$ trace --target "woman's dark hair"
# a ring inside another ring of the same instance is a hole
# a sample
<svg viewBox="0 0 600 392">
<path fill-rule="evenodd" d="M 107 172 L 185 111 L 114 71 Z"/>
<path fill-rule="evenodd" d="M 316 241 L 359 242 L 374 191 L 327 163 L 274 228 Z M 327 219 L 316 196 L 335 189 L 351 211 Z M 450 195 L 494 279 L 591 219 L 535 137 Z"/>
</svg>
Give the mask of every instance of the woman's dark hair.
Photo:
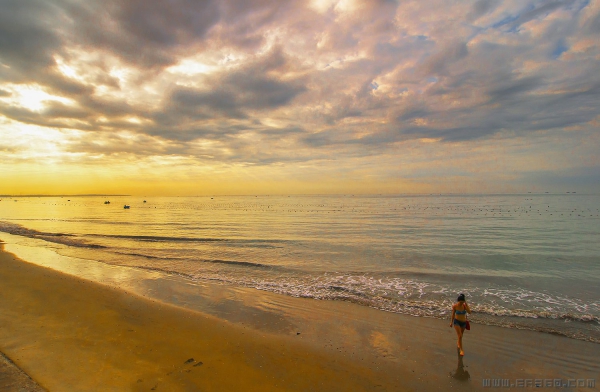
<svg viewBox="0 0 600 392">
<path fill-rule="evenodd" d="M 465 301 L 465 294 L 461 293 L 460 293 L 457 299 L 457 301 Z"/>
</svg>

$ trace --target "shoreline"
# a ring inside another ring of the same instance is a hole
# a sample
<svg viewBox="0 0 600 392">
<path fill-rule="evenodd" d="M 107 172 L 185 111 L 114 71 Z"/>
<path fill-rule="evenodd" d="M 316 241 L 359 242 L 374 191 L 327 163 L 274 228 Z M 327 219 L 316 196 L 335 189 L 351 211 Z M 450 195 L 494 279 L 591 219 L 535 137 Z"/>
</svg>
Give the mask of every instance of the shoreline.
<svg viewBox="0 0 600 392">
<path fill-rule="evenodd" d="M 386 295 L 389 288 L 379 289 L 382 296 L 373 295 L 368 285 L 360 287 L 355 293 L 353 287 L 342 281 L 303 281 L 299 285 L 291 284 L 283 285 L 267 280 L 265 282 L 245 281 L 243 275 L 236 275 L 235 269 L 221 274 L 213 270 L 212 274 L 196 276 L 193 271 L 162 264 L 155 264 L 155 257 L 136 253 L 116 253 L 120 256 L 133 257 L 133 260 L 123 259 L 115 263 L 112 256 L 99 252 L 92 253 L 96 249 L 103 251 L 105 246 L 89 244 L 84 240 L 73 241 L 71 235 L 45 233 L 13 224 L 23 230 L 0 231 L 0 242 L 4 237 L 11 246 L 19 247 L 18 255 L 24 248 L 54 248 L 62 256 L 80 260 L 90 260 L 94 264 L 99 262 L 105 265 L 155 272 L 161 275 L 179 276 L 196 284 L 207 282 L 269 291 L 293 297 L 311 298 L 322 300 L 346 301 L 386 312 L 413 315 L 443 319 L 450 316 L 450 303 L 440 304 L 439 292 L 445 291 L 444 297 L 452 296 L 440 282 L 439 277 L 424 284 L 432 283 L 429 294 L 434 294 L 434 306 L 429 302 L 406 302 L 401 298 Z M 556 311 L 540 308 L 519 307 L 519 303 L 513 304 L 508 309 L 500 305 L 499 309 L 485 299 L 483 304 L 479 303 L 471 297 L 470 301 L 479 305 L 471 320 L 472 322 L 508 328 L 529 330 L 559 335 L 600 344 L 600 330 L 598 317 L 579 310 L 587 304 L 579 302 L 580 308 L 574 313 L 564 309 Z M 49 264 L 41 262 L 37 253 L 27 251 L 24 259 L 37 260 L 35 263 L 65 272 L 72 273 L 63 269 L 63 262 Z M 513 293 L 518 296 L 522 294 L 526 297 L 538 295 L 542 297 L 550 294 L 543 290 L 537 293 L 524 289 Z M 545 303 L 571 302 L 570 298 L 563 298 L 558 294 L 553 297 L 544 298 Z M 584 282 L 563 279 L 562 288 L 575 287 Z M 214 268 L 214 264 L 231 265 L 237 264 L 215 260 L 202 260 Z M 242 266 L 269 268 L 267 264 L 241 262 Z M 444 279 L 455 283 L 457 274 L 446 274 Z M 294 279 L 294 275 L 278 276 L 274 280 Z M 509 298 L 506 292 L 500 295 L 501 302 Z M 590 298 L 592 309 L 597 308 L 594 298 Z M 578 300 L 576 296 L 571 307 L 576 306 Z M 589 295 L 596 287 L 588 287 Z M 458 291 L 466 291 L 461 287 L 454 287 Z M 372 280 L 377 280 L 377 276 L 371 276 Z M 80 276 L 79 272 L 75 271 L 74 275 Z M 492 292 L 492 297 L 499 295 Z M 142 238 L 150 240 L 154 237 Z M 474 284 L 472 279 L 469 286 Z M 164 237 L 157 237 L 159 241 Z M 300 291 L 296 287 L 303 287 Z"/>
<path fill-rule="evenodd" d="M 14 364 L 12 360 L 0 352 L 0 390 L 5 391 L 17 391 L 38 392 L 42 392 L 45 390 L 40 386 L 20 368 Z"/>
<path fill-rule="evenodd" d="M 5 285 L 1 288 L 0 350 L 42 386 L 50 390 L 92 390 L 99 385 L 120 390 L 187 390 L 192 387 L 213 390 L 253 389 L 258 390 L 386 390 L 479 390 L 488 379 L 594 379 L 600 372 L 596 359 L 600 353 L 598 344 L 535 332 L 477 325 L 465 337 L 466 357 L 461 361 L 455 352 L 455 335 L 444 320 L 428 319 L 383 312 L 349 303 L 286 297 L 256 290 L 207 284 L 192 285 L 176 278 L 147 273 L 148 279 L 139 281 L 138 290 L 105 280 L 107 276 L 126 274 L 126 268 L 107 267 L 104 276 L 95 271 L 96 281 L 65 274 L 21 260 L 3 251 L 0 255 L 0 274 Z M 88 376 L 99 369 L 100 373 L 91 381 Z"/>
<path fill-rule="evenodd" d="M 250 333 L 244 328 L 213 317 L 144 298 L 131 293 L 36 266 L 3 252 L 0 256 L 0 276 L 4 282 L 0 304 L 3 311 L 0 317 L 3 327 L 0 333 L 0 350 L 42 387 L 52 391 L 69 390 L 133 390 L 319 390 L 349 390 L 356 386 L 365 390 L 389 378 L 343 359 L 309 349 L 300 344 L 273 335 Z"/>
</svg>

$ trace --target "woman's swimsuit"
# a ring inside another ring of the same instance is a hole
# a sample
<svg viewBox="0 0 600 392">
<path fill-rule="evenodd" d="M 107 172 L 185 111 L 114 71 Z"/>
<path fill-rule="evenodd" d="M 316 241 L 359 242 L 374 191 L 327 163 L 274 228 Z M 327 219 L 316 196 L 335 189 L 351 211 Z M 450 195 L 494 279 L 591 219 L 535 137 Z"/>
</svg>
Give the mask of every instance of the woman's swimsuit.
<svg viewBox="0 0 600 392">
<path fill-rule="evenodd" d="M 460 326 L 461 328 L 465 328 L 466 326 L 466 321 L 460 321 L 455 318 L 453 322 L 454 324 Z M 466 315 L 467 311 L 465 310 L 459 311 L 461 310 L 455 310 L 455 314 L 458 315 Z"/>
<path fill-rule="evenodd" d="M 456 319 L 454 319 L 453 323 L 455 324 L 453 325 L 458 325 L 459 327 L 464 328 L 466 327 L 466 321 L 464 322 L 460 321 Z"/>
</svg>

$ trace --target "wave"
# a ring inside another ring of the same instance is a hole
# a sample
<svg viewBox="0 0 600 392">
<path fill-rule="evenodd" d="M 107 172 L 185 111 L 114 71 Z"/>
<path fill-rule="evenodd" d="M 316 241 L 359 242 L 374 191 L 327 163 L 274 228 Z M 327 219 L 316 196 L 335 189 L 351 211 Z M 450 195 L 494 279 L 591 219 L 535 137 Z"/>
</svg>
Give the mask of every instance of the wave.
<svg viewBox="0 0 600 392">
<path fill-rule="evenodd" d="M 386 311 L 416 316 L 440 318 L 449 318 L 453 301 L 449 299 L 454 295 L 456 289 L 410 279 L 394 278 L 386 280 L 367 276 L 329 275 L 314 275 L 306 274 L 295 276 L 286 273 L 273 277 L 264 277 L 229 271 L 203 272 L 182 274 L 194 280 L 207 280 L 253 288 L 285 295 L 320 300 L 341 300 Z M 486 324 L 508 326 L 517 326 L 529 325 L 537 320 L 547 320 L 555 322 L 575 322 L 592 325 L 599 333 L 596 339 L 600 343 L 600 302 L 585 303 L 581 300 L 559 297 L 553 297 L 545 293 L 535 293 L 521 289 L 507 290 L 505 294 L 513 298 L 528 298 L 537 301 L 533 306 L 524 300 L 520 303 L 502 303 L 493 302 L 494 298 L 489 298 L 490 289 L 471 288 L 464 291 L 474 302 L 472 320 Z M 217 260 L 200 260 L 206 262 L 267 268 L 272 267 L 257 263 Z M 548 303 L 559 303 L 565 305 L 551 309 L 543 304 L 541 298 Z M 173 274 L 181 274 L 165 265 L 160 271 Z"/>
<path fill-rule="evenodd" d="M 205 238 L 183 237 L 156 236 L 138 235 L 120 235 L 98 234 L 87 234 L 87 236 L 94 237 L 114 238 L 121 239 L 128 239 L 140 241 L 151 242 L 224 242 L 229 241 L 229 239 L 213 238 Z"/>
<path fill-rule="evenodd" d="M 219 243 L 231 243 L 252 244 L 253 246 L 274 247 L 269 245 L 271 243 L 284 243 L 289 242 L 288 240 L 268 239 L 270 240 L 254 239 L 244 239 L 222 238 L 200 237 L 184 237 L 162 236 L 136 235 L 122 235 L 100 234 L 86 234 L 86 236 L 93 237 L 111 238 L 120 239 L 127 239 L 145 242 L 183 242 L 206 243 L 210 243 L 214 242 Z"/>
<path fill-rule="evenodd" d="M 234 266 L 240 266 L 257 268 L 272 269 L 279 268 L 279 266 L 274 266 L 255 262 L 241 261 L 232 260 L 214 259 L 202 259 L 194 258 L 196 259 L 183 258 L 156 256 L 143 254 L 139 253 L 129 252 L 115 252 L 113 253 L 129 256 L 140 257 L 153 260 L 175 261 L 186 262 L 197 262 L 217 264 L 224 264 Z M 180 273 L 180 272 L 173 270 L 166 269 L 162 268 L 161 271 L 168 273 Z"/>
<path fill-rule="evenodd" d="M 149 255 L 137 253 L 129 252 L 120 252 L 116 251 L 115 254 L 123 255 L 128 256 L 141 257 L 146 259 L 155 260 L 177 260 L 176 258 L 170 257 L 169 258 L 158 256 Z"/>
<path fill-rule="evenodd" d="M 0 231 L 10 234 L 39 239 L 46 241 L 75 247 L 95 249 L 107 248 L 105 246 L 91 243 L 78 238 L 73 234 L 61 233 L 44 232 L 33 229 L 26 228 L 18 224 L 8 222 L 0 221 Z"/>
<path fill-rule="evenodd" d="M 338 276 L 322 277 L 310 276 L 273 279 L 255 278 L 216 273 L 189 274 L 193 280 L 204 280 L 247 287 L 295 297 L 323 300 L 345 301 L 389 312 L 421 317 L 428 317 L 449 320 L 452 301 L 448 299 L 455 293 L 454 289 L 408 279 L 393 279 L 387 282 L 378 279 L 361 276 Z M 549 309 L 540 305 L 527 309 L 523 307 L 512 307 L 487 301 L 483 291 L 474 288 L 466 291 L 473 300 L 473 312 L 468 318 L 475 323 L 521 329 L 526 329 L 555 334 L 592 342 L 600 343 L 600 302 L 592 302 L 585 304 L 581 300 L 569 299 L 563 308 Z M 515 289 L 512 293 L 513 297 L 523 296 L 524 290 Z M 551 302 L 565 301 L 566 298 L 551 298 Z M 544 293 L 537 293 L 537 297 L 548 296 Z M 391 293 L 390 287 L 395 287 L 396 291 Z M 356 284 L 361 280 L 365 284 Z"/>
<path fill-rule="evenodd" d="M 240 261 L 229 260 L 211 259 L 202 259 L 197 261 L 218 264 L 223 264 L 235 266 L 239 266 L 259 268 L 269 268 L 267 269 L 277 268 L 274 266 L 254 262 Z"/>
<path fill-rule="evenodd" d="M 208 281 L 219 284 L 229 284 L 267 291 L 289 296 L 322 300 L 344 301 L 384 311 L 420 317 L 426 317 L 449 320 L 452 301 L 446 299 L 454 289 L 435 287 L 427 283 L 408 280 L 394 283 L 399 287 L 404 286 L 403 296 L 396 297 L 382 293 L 374 294 L 369 288 L 333 282 L 337 277 L 333 277 L 328 283 L 317 277 L 289 277 L 285 279 L 273 279 L 251 278 L 247 276 L 236 276 L 230 273 L 182 273 L 165 268 L 139 267 L 143 269 L 159 271 L 180 276 L 193 281 Z M 536 309 L 509 308 L 496 304 L 482 302 L 475 304 L 475 299 L 472 305 L 473 312 L 468 318 L 474 323 L 509 328 L 530 330 L 558 335 L 591 342 L 600 343 L 600 316 L 588 313 L 580 313 L 575 310 L 551 311 Z M 469 297 L 476 298 L 482 293 L 470 292 Z M 592 302 L 591 307 L 599 308 L 600 304 Z"/>
<path fill-rule="evenodd" d="M 227 243 L 231 245 L 239 244 L 244 246 L 249 244 L 253 247 L 266 248 L 278 248 L 270 243 L 281 243 L 289 241 L 273 239 L 268 240 L 252 239 L 209 238 L 189 237 L 152 236 L 142 235 L 120 235 L 98 234 L 84 234 L 83 236 L 88 237 L 126 239 L 145 242 L 161 242 L 216 243 Z M 62 233 L 44 232 L 28 228 L 15 223 L 0 221 L 0 231 L 15 235 L 38 239 L 70 246 L 94 249 L 107 249 L 107 246 L 92 243 L 82 239 L 74 234 Z M 263 266 L 262 264 L 247 262 L 241 262 L 222 260 L 205 260 L 217 263 L 235 263 L 240 265 L 257 266 Z M 139 256 L 151 259 L 160 257 L 151 256 L 140 254 L 127 254 L 134 256 Z"/>
</svg>

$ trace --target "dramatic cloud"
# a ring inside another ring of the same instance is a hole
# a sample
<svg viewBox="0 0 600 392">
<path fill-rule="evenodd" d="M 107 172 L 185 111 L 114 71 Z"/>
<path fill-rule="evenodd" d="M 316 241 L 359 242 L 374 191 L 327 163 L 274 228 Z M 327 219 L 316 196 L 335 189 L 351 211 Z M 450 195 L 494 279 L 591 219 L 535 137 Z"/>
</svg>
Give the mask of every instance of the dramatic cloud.
<svg viewBox="0 0 600 392">
<path fill-rule="evenodd" d="M 594 171 L 600 169 L 597 138 L 600 114 L 600 0 L 484 0 L 457 2 L 438 0 L 322 0 L 286 1 L 248 0 L 0 0 L 0 163 L 16 170 L 23 162 L 51 165 L 59 172 L 63 164 L 118 171 L 125 165 L 151 166 L 158 175 L 169 176 L 183 169 L 195 173 L 202 168 L 213 168 L 215 173 L 233 173 L 241 168 L 258 180 L 277 178 L 355 181 L 357 189 L 364 184 L 398 184 L 396 191 L 435 190 L 437 180 L 442 190 L 474 190 L 487 180 L 489 189 L 513 191 L 536 185 L 536 173 L 545 188 L 555 172 L 556 185 L 581 184 L 589 190 L 600 190 Z M 527 155 L 527 167 L 498 165 L 498 161 L 524 162 Z M 551 168 L 545 157 L 551 153 L 563 166 Z M 444 184 L 444 178 L 465 181 L 460 187 Z M 564 158 L 571 152 L 559 146 L 568 144 L 580 154 Z M 478 163 L 478 172 L 466 170 L 467 161 Z M 533 170 L 531 160 L 547 164 Z"/>
</svg>

